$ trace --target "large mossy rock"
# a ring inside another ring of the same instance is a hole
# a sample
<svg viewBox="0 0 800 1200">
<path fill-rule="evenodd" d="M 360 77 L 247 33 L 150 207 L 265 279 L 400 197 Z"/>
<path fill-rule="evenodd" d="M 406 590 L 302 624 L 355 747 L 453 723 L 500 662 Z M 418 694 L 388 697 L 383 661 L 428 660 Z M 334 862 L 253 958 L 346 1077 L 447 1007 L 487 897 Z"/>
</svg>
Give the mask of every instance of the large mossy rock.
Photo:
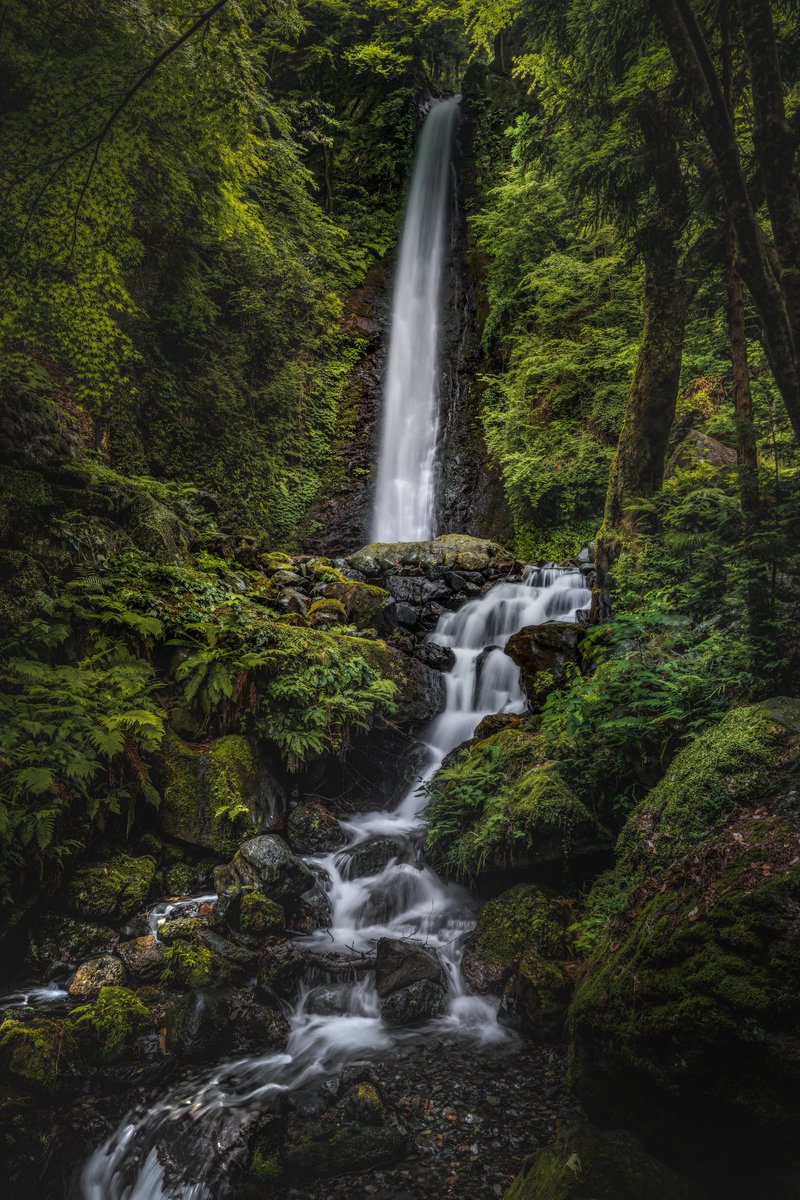
<svg viewBox="0 0 800 1200">
<path fill-rule="evenodd" d="M 461 534 L 448 534 L 429 541 L 392 543 L 372 543 L 349 557 L 348 563 L 353 569 L 368 575 L 374 575 L 404 567 L 415 567 L 424 569 L 443 566 L 471 571 L 481 571 L 492 567 L 499 571 L 510 568 L 513 564 L 513 557 L 504 548 L 493 542 Z"/>
<path fill-rule="evenodd" d="M 325 598 L 335 600 L 343 605 L 348 623 L 361 630 L 375 629 L 381 635 L 389 634 L 397 625 L 394 599 L 388 592 L 381 588 L 357 581 L 327 583 L 325 590 Z"/>
<path fill-rule="evenodd" d="M 293 853 L 281 838 L 273 835 L 265 835 L 245 840 L 229 865 L 215 869 L 214 877 L 218 893 L 234 891 L 240 888 L 247 888 L 262 892 L 266 896 L 279 903 L 296 900 L 305 892 L 314 887 L 316 880 L 312 873 Z"/>
<path fill-rule="evenodd" d="M 124 987 L 105 986 L 92 1003 L 75 1009 L 69 1015 L 68 1024 L 89 1059 L 104 1065 L 140 1057 L 144 1050 L 144 1039 L 154 1034 L 153 1020 L 148 1009 L 135 993 Z"/>
<path fill-rule="evenodd" d="M 460 749 L 434 777 L 430 785 L 431 802 L 426 812 L 429 822 L 427 848 L 438 867 L 450 873 L 490 880 L 524 876 L 537 882 L 562 886 L 574 885 L 590 875 L 608 858 L 609 838 L 594 816 L 565 783 L 555 763 L 543 761 L 540 740 L 522 727 L 509 727 Z"/>
<path fill-rule="evenodd" d="M 702 1200 L 701 1194 L 693 1183 L 649 1156 L 635 1137 L 625 1131 L 602 1132 L 583 1122 L 561 1131 L 553 1144 L 526 1161 L 514 1182 L 505 1194 L 505 1200 Z"/>
<path fill-rule="evenodd" d="M 525 689 L 532 706 L 536 708 L 541 706 L 549 694 L 565 685 L 569 665 L 575 666 L 580 662 L 579 643 L 586 630 L 580 625 L 552 621 L 536 626 L 528 626 L 513 634 L 506 644 L 505 652 L 519 668 Z"/>
<path fill-rule="evenodd" d="M 85 1064 L 70 1024 L 60 1019 L 43 1016 L 29 1008 L 8 1010 L 0 1025 L 0 1074 L 24 1089 L 52 1096 L 77 1087 L 85 1072 Z"/>
<path fill-rule="evenodd" d="M 37 917 L 29 926 L 26 962 L 44 978 L 48 978 L 67 967 L 74 968 L 89 958 L 111 953 L 119 940 L 119 934 L 107 926 L 79 920 L 66 914 L 47 912 Z"/>
<path fill-rule="evenodd" d="M 143 906 L 150 892 L 156 870 L 156 860 L 149 856 L 134 857 L 120 852 L 106 860 L 84 865 L 75 870 L 65 886 L 64 895 L 67 906 L 79 917 L 116 922 L 123 921 Z"/>
<path fill-rule="evenodd" d="M 173 735 L 168 735 L 162 751 L 163 794 L 159 812 L 160 826 L 168 836 L 211 851 L 221 857 L 231 857 L 243 841 L 255 834 L 278 828 L 285 807 L 285 797 L 282 787 L 265 768 L 252 744 L 240 735 L 228 735 L 198 747 L 189 745 Z"/>
<path fill-rule="evenodd" d="M 541 1042 L 563 1039 L 566 1012 L 573 989 L 571 939 L 567 931 L 572 911 L 568 902 L 550 897 L 535 885 L 520 884 L 486 903 L 481 910 L 476 927 L 465 952 L 462 965 L 465 982 L 470 990 L 479 994 L 503 992 L 497 1019 L 524 1031 Z"/>
<path fill-rule="evenodd" d="M 316 855 L 326 854 L 342 846 L 347 840 L 339 823 L 330 811 L 317 801 L 310 801 L 296 807 L 290 814 L 287 823 L 286 837 L 292 850 L 299 854 Z"/>
<path fill-rule="evenodd" d="M 709 1177 L 729 1181 L 728 1196 L 779 1197 L 772 1178 L 800 1161 L 796 1132 L 800 1124 L 800 699 L 778 699 L 734 711 L 677 756 L 663 780 L 631 814 L 619 838 L 617 867 L 592 890 L 585 929 L 603 929 L 571 1008 L 571 1079 L 591 1117 L 628 1126 Z"/>
</svg>

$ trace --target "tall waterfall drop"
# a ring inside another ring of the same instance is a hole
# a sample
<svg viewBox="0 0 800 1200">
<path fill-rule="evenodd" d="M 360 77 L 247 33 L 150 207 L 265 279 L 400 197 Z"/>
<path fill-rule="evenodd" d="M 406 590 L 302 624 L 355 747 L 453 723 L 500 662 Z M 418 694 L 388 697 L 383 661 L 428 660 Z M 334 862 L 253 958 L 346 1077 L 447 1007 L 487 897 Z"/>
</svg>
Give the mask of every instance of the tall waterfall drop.
<svg viewBox="0 0 800 1200">
<path fill-rule="evenodd" d="M 403 230 L 392 306 L 389 354 L 384 390 L 382 430 L 373 518 L 372 538 L 376 541 L 424 540 L 433 536 L 436 478 L 436 456 L 439 415 L 439 365 L 438 356 L 440 291 L 447 231 L 453 133 L 458 115 L 459 97 L 434 103 L 424 124 L 416 154 Z"/>
</svg>

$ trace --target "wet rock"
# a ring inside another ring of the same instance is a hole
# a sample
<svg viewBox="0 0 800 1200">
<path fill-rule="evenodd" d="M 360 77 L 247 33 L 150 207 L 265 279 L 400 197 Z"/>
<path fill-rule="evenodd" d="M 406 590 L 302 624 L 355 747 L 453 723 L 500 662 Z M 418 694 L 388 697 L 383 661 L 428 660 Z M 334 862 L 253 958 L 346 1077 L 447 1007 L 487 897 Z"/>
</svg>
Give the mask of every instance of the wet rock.
<svg viewBox="0 0 800 1200">
<path fill-rule="evenodd" d="M 145 1039 L 154 1035 L 153 1021 L 148 1008 L 131 990 L 121 987 L 104 987 L 93 1002 L 75 1009 L 70 1014 L 68 1021 L 84 1052 L 93 1061 L 108 1064 L 140 1056 L 146 1052 Z"/>
<path fill-rule="evenodd" d="M 254 1054 L 261 1055 L 271 1050 L 280 1051 L 285 1049 L 288 1041 L 290 1029 L 288 1020 L 277 1010 L 259 1003 L 252 989 L 243 989 L 231 994 L 229 998 L 230 1044 L 233 1052 L 239 1054 Z"/>
<path fill-rule="evenodd" d="M 338 600 L 344 607 L 349 623 L 354 625 L 360 630 L 373 629 L 382 636 L 388 636 L 397 625 L 396 606 L 393 597 L 388 591 L 363 582 L 351 581 L 344 583 L 326 584 L 324 593 L 326 598 Z"/>
<path fill-rule="evenodd" d="M 554 622 L 524 628 L 513 635 L 506 644 L 505 651 L 520 669 L 523 682 L 531 704 L 538 708 L 550 693 L 566 684 L 568 664 L 577 665 L 580 661 L 580 641 L 585 631 L 582 625 Z"/>
<path fill-rule="evenodd" d="M 392 1026 L 413 1026 L 441 1015 L 445 1012 L 447 995 L 443 986 L 425 977 L 393 992 L 382 1001 L 380 1012 L 382 1020 Z"/>
<path fill-rule="evenodd" d="M 431 580 L 423 576 L 392 575 L 386 579 L 386 588 L 396 601 L 405 603 L 420 609 L 433 601 L 448 602 L 450 598 L 450 589 L 442 580 Z"/>
<path fill-rule="evenodd" d="M 77 916 L 111 921 L 121 921 L 129 917 L 144 904 L 154 879 L 156 863 L 150 856 L 134 857 L 120 852 L 107 860 L 82 866 L 73 872 L 64 889 L 65 902 Z"/>
<path fill-rule="evenodd" d="M 209 918 L 201 916 L 193 917 L 179 917 L 171 920 L 167 920 L 159 927 L 159 941 L 167 945 L 177 941 L 196 941 L 201 934 L 209 927 Z"/>
<path fill-rule="evenodd" d="M 79 966 L 68 987 L 68 992 L 71 997 L 84 1000 L 94 999 L 99 993 L 102 987 L 110 985 L 114 986 L 124 984 L 126 977 L 126 970 L 119 958 L 107 955 L 90 959 Z"/>
<path fill-rule="evenodd" d="M 625 1130 L 604 1132 L 582 1122 L 560 1131 L 555 1142 L 525 1162 L 520 1173 L 506 1195 L 507 1200 L 643 1200 L 702 1200 L 701 1193 L 694 1183 L 649 1156 L 638 1140 Z"/>
<path fill-rule="evenodd" d="M 414 656 L 426 666 L 434 670 L 444 673 L 450 672 L 455 665 L 456 657 L 452 648 L 439 645 L 433 642 L 425 642 L 414 649 Z"/>
<path fill-rule="evenodd" d="M 417 942 L 401 939 L 381 938 L 377 943 L 376 966 L 376 988 L 381 999 L 400 989 L 423 980 L 433 982 L 443 989 L 447 987 L 447 976 L 445 968 L 437 952 Z"/>
<path fill-rule="evenodd" d="M 277 836 L 263 835 L 244 842 L 230 864 L 216 869 L 214 873 L 216 888 L 219 893 L 243 886 L 258 890 L 279 903 L 290 900 L 297 899 L 315 883 L 313 875 L 308 869 L 291 851 L 284 841 Z"/>
<path fill-rule="evenodd" d="M 193 944 L 183 941 L 176 941 L 165 948 L 163 969 L 160 978 L 165 987 L 177 990 L 194 990 L 208 987 L 217 982 L 225 973 L 225 964 L 220 957 L 205 945 Z"/>
<path fill-rule="evenodd" d="M 75 965 L 90 957 L 107 954 L 113 950 L 119 940 L 119 935 L 112 929 L 105 926 L 83 921 L 65 914 L 45 913 L 33 922 L 28 933 L 27 962 L 46 978 L 59 968 Z"/>
<path fill-rule="evenodd" d="M 348 558 L 348 566 L 369 576 L 403 567 L 416 567 L 426 570 L 436 566 L 443 566 L 477 572 L 492 567 L 496 569 L 510 568 L 513 564 L 513 557 L 496 543 L 464 535 L 448 534 L 430 541 L 387 544 L 383 543 L 372 543 Z"/>
<path fill-rule="evenodd" d="M 318 802 L 314 801 L 297 806 L 289 815 L 287 823 L 286 838 L 292 850 L 297 854 L 312 855 L 321 855 L 334 850 L 343 845 L 346 840 L 343 830 L 331 812 Z"/>
<path fill-rule="evenodd" d="M 118 954 L 132 978 L 144 981 L 153 981 L 159 977 L 164 967 L 165 947 L 150 934 L 121 943 L 116 950 Z"/>
<path fill-rule="evenodd" d="M 393 719 L 398 724 L 405 728 L 417 728 L 429 722 L 444 709 L 446 701 L 446 686 L 440 673 L 431 669 L 416 659 L 402 655 L 402 681 L 397 697 L 397 712 Z"/>
<path fill-rule="evenodd" d="M 305 1010 L 309 1013 L 316 1015 L 331 1016 L 339 1016 L 347 1012 L 347 995 L 344 989 L 320 986 L 313 989 L 308 995 L 305 1002 Z"/>
<path fill-rule="evenodd" d="M 75 1088 L 85 1074 L 85 1064 L 71 1027 L 66 1021 L 42 1016 L 32 1009 L 24 1007 L 7 1011 L 0 1025 L 0 1074 L 21 1087 L 50 1095 L 56 1095 Z"/>
<path fill-rule="evenodd" d="M 197 1062 L 214 1056 L 225 1046 L 229 1030 L 227 1022 L 228 1012 L 226 1003 L 218 993 L 211 991 L 192 991 L 174 1000 L 168 1007 L 166 1019 L 168 1049 L 182 1061 Z"/>
<path fill-rule="evenodd" d="M 325 929 L 330 927 L 332 916 L 331 906 L 327 895 L 320 886 L 316 886 L 301 897 L 292 907 L 291 914 L 291 928 L 298 933 L 309 934 L 319 929 Z"/>
<path fill-rule="evenodd" d="M 343 877 L 348 880 L 376 875 L 383 871 L 391 860 L 397 858 L 403 859 L 407 855 L 409 848 L 408 841 L 404 837 L 379 834 L 365 839 L 338 855 L 336 861 L 339 870 Z"/>
<path fill-rule="evenodd" d="M 258 985 L 262 992 L 271 1000 L 287 1000 L 293 998 L 305 968 L 304 956 L 290 943 L 285 943 L 268 947 L 261 956 L 258 966 Z"/>
<path fill-rule="evenodd" d="M 322 1117 L 314 1120 L 293 1119 L 289 1124 L 282 1164 L 283 1177 L 289 1180 L 310 1180 L 364 1171 L 405 1158 L 408 1149 L 406 1136 L 397 1128 L 389 1124 L 370 1124 L 352 1119 L 337 1106 Z"/>
<path fill-rule="evenodd" d="M 517 1029 L 540 1042 L 564 1041 L 567 1012 L 574 987 L 574 982 L 561 963 L 548 960 L 535 953 L 525 953 L 503 994 L 498 1011 L 498 1022 Z"/>
<path fill-rule="evenodd" d="M 275 902 L 258 891 L 242 895 L 239 907 L 238 927 L 243 934 L 259 939 L 280 935 L 285 927 L 285 916 L 283 908 Z"/>
<path fill-rule="evenodd" d="M 396 613 L 398 624 L 404 628 L 414 630 L 419 625 L 421 618 L 421 609 L 406 602 L 399 602 L 396 606 Z"/>
</svg>

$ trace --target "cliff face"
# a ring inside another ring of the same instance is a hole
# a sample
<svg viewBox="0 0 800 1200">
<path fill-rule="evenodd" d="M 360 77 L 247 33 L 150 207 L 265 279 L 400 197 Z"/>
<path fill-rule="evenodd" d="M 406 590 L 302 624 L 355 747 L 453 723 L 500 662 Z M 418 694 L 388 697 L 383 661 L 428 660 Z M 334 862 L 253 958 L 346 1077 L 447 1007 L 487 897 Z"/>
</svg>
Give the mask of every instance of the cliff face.
<svg viewBox="0 0 800 1200">
<path fill-rule="evenodd" d="M 480 420 L 476 379 L 480 360 L 480 333 L 477 302 L 478 279 L 474 263 L 469 259 L 465 199 L 472 183 L 474 121 L 466 114 L 457 132 L 454 156 L 449 250 L 444 268 L 440 340 L 441 374 L 440 468 L 437 532 L 461 532 L 508 542 L 511 537 L 511 523 L 499 478 L 488 469 Z M 364 282 L 348 299 L 348 322 L 366 338 L 366 349 L 351 375 L 342 422 L 342 439 L 337 447 L 325 498 L 311 515 L 305 546 L 311 553 L 346 554 L 369 542 L 375 468 L 379 451 L 382 391 L 390 331 L 394 257 L 376 263 Z"/>
</svg>

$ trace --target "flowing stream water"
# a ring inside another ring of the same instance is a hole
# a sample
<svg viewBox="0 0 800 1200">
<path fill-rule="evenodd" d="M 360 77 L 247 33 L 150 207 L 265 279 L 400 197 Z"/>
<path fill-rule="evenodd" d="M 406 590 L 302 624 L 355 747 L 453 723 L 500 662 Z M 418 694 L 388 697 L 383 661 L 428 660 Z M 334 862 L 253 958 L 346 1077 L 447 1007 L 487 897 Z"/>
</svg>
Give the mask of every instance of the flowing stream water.
<svg viewBox="0 0 800 1200">
<path fill-rule="evenodd" d="M 517 667 L 502 649 L 509 637 L 522 627 L 550 620 L 571 621 L 591 600 L 581 573 L 555 569 L 531 570 L 523 583 L 500 583 L 456 612 L 443 614 L 430 640 L 453 649 L 456 663 L 446 677 L 446 707 L 423 734 L 426 758 L 421 776 L 395 810 L 363 813 L 343 824 L 349 843 L 332 854 L 306 860 L 326 890 L 331 906 L 331 928 L 297 940 L 298 946 L 352 954 L 353 968 L 347 980 L 321 981 L 313 969 L 307 975 L 291 1014 L 287 1051 L 226 1062 L 184 1081 L 145 1108 L 130 1113 L 109 1139 L 95 1152 L 82 1170 L 78 1194 L 86 1200 L 214 1200 L 225 1191 L 225 1147 L 234 1147 L 254 1113 L 280 1103 L 280 1095 L 320 1084 L 351 1060 L 389 1049 L 394 1041 L 451 1034 L 485 1042 L 513 1036 L 496 1021 L 497 999 L 465 994 L 460 966 L 465 936 L 474 926 L 477 903 L 467 890 L 444 881 L 423 861 L 424 818 L 420 783 L 432 776 L 448 753 L 470 737 L 487 714 L 524 712 L 526 701 Z M 415 1030 L 394 1030 L 381 1021 L 373 972 L 360 969 L 361 953 L 372 951 L 379 937 L 412 937 L 439 951 L 448 970 L 450 992 L 446 1014 Z M 392 838 L 392 856 L 373 870 L 354 869 L 354 861 L 377 839 Z"/>
<path fill-rule="evenodd" d="M 381 441 L 374 506 L 372 537 L 374 541 L 425 540 L 433 536 L 439 415 L 439 338 L 441 278 L 448 231 L 448 199 L 451 187 L 451 152 L 454 130 L 458 117 L 458 97 L 434 102 L 425 121 L 417 148 L 401 241 L 392 308 L 388 361 L 384 389 Z"/>
</svg>

